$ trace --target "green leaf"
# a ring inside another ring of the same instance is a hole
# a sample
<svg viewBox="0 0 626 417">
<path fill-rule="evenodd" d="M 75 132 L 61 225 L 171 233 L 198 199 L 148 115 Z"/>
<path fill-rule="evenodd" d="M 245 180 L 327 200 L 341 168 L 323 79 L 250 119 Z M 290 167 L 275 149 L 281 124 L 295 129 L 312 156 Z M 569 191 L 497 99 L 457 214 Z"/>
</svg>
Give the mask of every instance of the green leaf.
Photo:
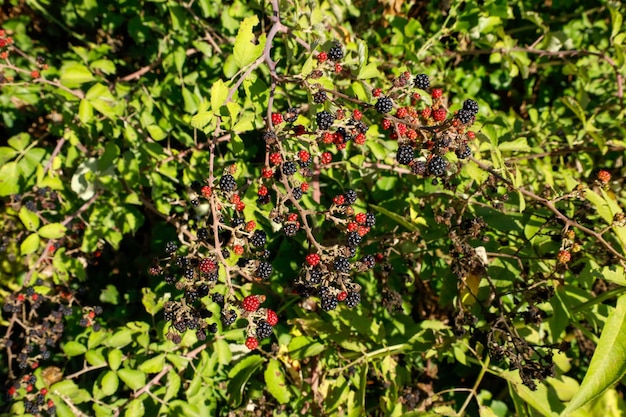
<svg viewBox="0 0 626 417">
<path fill-rule="evenodd" d="M 533 408 L 537 412 L 546 417 L 554 417 L 558 416 L 558 412 L 564 408 L 561 402 L 554 391 L 548 389 L 546 384 L 538 384 L 536 390 L 531 390 L 526 386 L 522 384 L 518 371 L 505 371 L 500 375 L 512 385 L 515 392 L 523 401 L 525 403 Z"/>
<path fill-rule="evenodd" d="M 87 92 L 85 97 L 94 108 L 108 118 L 115 119 L 122 115 L 124 107 L 123 102 L 117 100 L 106 86 L 98 83 L 92 86 Z"/>
<path fill-rule="evenodd" d="M 575 98 L 566 96 L 560 98 L 560 101 L 568 107 L 579 119 L 585 126 L 586 120 L 585 111 Z"/>
<path fill-rule="evenodd" d="M 375 63 L 370 63 L 365 66 L 361 68 L 360 69 L 358 75 L 357 74 L 357 79 L 367 79 L 379 77 L 380 73 Z"/>
<path fill-rule="evenodd" d="M 32 253 L 39 249 L 40 242 L 40 238 L 38 234 L 34 233 L 26 238 L 20 245 L 20 253 L 23 255 L 27 255 Z"/>
<path fill-rule="evenodd" d="M 90 65 L 92 69 L 97 69 L 108 75 L 115 74 L 116 72 L 116 68 L 115 63 L 111 61 L 106 59 L 100 59 L 98 60 L 92 61 Z"/>
<path fill-rule="evenodd" d="M 166 138 L 167 137 L 167 133 L 159 126 L 155 124 L 151 125 L 150 125 L 146 128 L 150 136 L 151 137 L 156 141 L 160 141 Z"/>
<path fill-rule="evenodd" d="M 63 347 L 63 349 L 67 356 L 70 357 L 81 355 L 87 351 L 87 348 L 83 345 L 79 343 L 74 341 L 71 341 L 66 343 Z"/>
<path fill-rule="evenodd" d="M 138 369 L 143 372 L 148 373 L 155 373 L 160 372 L 163 368 L 165 361 L 165 353 L 158 355 L 143 362 L 139 365 Z"/>
<path fill-rule="evenodd" d="M 254 43 L 255 37 L 252 30 L 259 22 L 258 16 L 254 15 L 244 19 L 244 20 L 240 25 L 237 36 L 235 41 L 233 54 L 235 62 L 240 68 L 242 68 L 253 62 L 261 56 L 266 41 L 263 36 L 258 45 Z"/>
<path fill-rule="evenodd" d="M 122 328 L 112 335 L 107 342 L 107 346 L 119 349 L 127 345 L 132 342 L 132 334 L 131 330 L 126 328 Z"/>
<path fill-rule="evenodd" d="M 59 81 L 64 85 L 71 88 L 79 86 L 84 83 L 90 82 L 95 80 L 95 78 L 91 72 L 86 66 L 79 63 L 74 62 L 70 62 L 63 65 L 60 71 L 61 76 Z"/>
<path fill-rule="evenodd" d="M 0 147 L 0 165 L 4 165 L 7 162 L 14 158 L 19 152 L 10 147 L 9 147 L 4 146 Z"/>
<path fill-rule="evenodd" d="M 246 357 L 236 364 L 229 372 L 229 378 L 228 391 L 230 394 L 230 401 L 234 406 L 238 406 L 241 403 L 246 383 L 252 375 L 265 361 L 260 355 L 252 355 Z"/>
<path fill-rule="evenodd" d="M 225 102 L 229 92 L 229 88 L 226 86 L 222 80 L 218 80 L 211 86 L 211 108 L 214 114 L 218 114 L 221 107 Z"/>
<path fill-rule="evenodd" d="M 287 403 L 291 399 L 291 394 L 285 382 L 285 378 L 280 363 L 275 359 L 271 359 L 264 373 L 265 381 L 267 389 L 274 398 L 281 404 Z"/>
<path fill-rule="evenodd" d="M 18 216 L 28 231 L 34 232 L 38 229 L 40 224 L 40 220 L 39 216 L 35 213 L 29 210 L 24 206 L 19 210 Z"/>
<path fill-rule="evenodd" d="M 375 205 L 370 206 L 380 213 L 388 217 L 397 223 L 401 225 L 410 231 L 417 231 L 418 229 L 416 226 L 409 222 L 403 217 L 381 206 Z"/>
<path fill-rule="evenodd" d="M 134 390 L 138 390 L 145 386 L 146 380 L 146 374 L 138 370 L 124 368 L 117 371 L 119 378 L 130 388 Z"/>
<path fill-rule="evenodd" d="M 163 398 L 164 401 L 167 401 L 172 398 L 176 398 L 180 389 L 181 385 L 181 379 L 177 372 L 172 369 L 169 370 L 167 377 L 167 388 Z"/>
<path fill-rule="evenodd" d="M 107 364 L 107 362 L 102 352 L 102 348 L 95 350 L 88 350 L 85 354 L 85 359 L 90 365 L 95 366 L 102 366 L 106 364 Z M 103 332 L 93 332 L 96 333 L 105 333 Z"/>
<path fill-rule="evenodd" d="M 119 385 L 119 379 L 117 375 L 114 371 L 107 370 L 104 374 L 101 380 L 101 389 L 105 396 L 110 396 L 117 392 Z"/>
<path fill-rule="evenodd" d="M 65 226 L 60 223 L 51 223 L 44 226 L 39 229 L 38 234 L 42 237 L 48 239 L 58 239 L 64 236 L 67 230 Z"/>
<path fill-rule="evenodd" d="M 93 107 L 89 101 L 85 99 L 81 99 L 79 106 L 78 115 L 80 121 L 84 124 L 90 124 L 93 119 Z"/>
<path fill-rule="evenodd" d="M 7 142 L 11 147 L 17 151 L 22 151 L 26 149 L 31 141 L 31 136 L 27 133 L 20 133 L 16 135 L 9 138 Z"/>
<path fill-rule="evenodd" d="M 593 400 L 599 397 L 626 374 L 626 294 L 618 298 L 616 307 L 607 320 L 592 358 L 587 372 L 580 387 L 561 415 L 566 416 L 571 414 Z"/>
<path fill-rule="evenodd" d="M 16 194 L 20 191 L 19 184 L 19 175 L 17 163 L 14 161 L 4 164 L 0 169 L 0 196 L 8 196 L 12 194 Z"/>
<path fill-rule="evenodd" d="M 101 302 L 116 305 L 119 303 L 119 293 L 117 289 L 114 285 L 110 284 L 106 288 L 101 291 L 100 300 Z"/>
<path fill-rule="evenodd" d="M 127 408 L 124 414 L 125 417 L 143 417 L 145 414 L 145 407 L 142 400 L 138 398 L 133 400 L 132 400 L 127 407 Z"/>
<path fill-rule="evenodd" d="M 111 349 L 113 350 L 109 351 L 108 358 L 108 362 L 111 369 L 115 371 L 118 369 L 121 364 L 123 359 L 123 355 L 120 349 Z"/>
</svg>

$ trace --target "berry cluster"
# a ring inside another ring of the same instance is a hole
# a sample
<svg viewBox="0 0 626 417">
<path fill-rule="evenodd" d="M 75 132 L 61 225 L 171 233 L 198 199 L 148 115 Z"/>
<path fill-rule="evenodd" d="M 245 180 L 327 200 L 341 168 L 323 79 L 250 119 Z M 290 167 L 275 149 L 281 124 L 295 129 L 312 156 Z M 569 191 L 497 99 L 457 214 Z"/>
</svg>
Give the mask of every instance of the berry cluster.
<svg viewBox="0 0 626 417">
<path fill-rule="evenodd" d="M 443 94 L 443 90 L 437 88 L 431 89 L 431 84 L 427 74 L 417 74 L 410 83 L 411 73 L 405 72 L 395 79 L 392 88 L 383 96 L 382 90 L 377 88 L 373 92 L 374 97 L 378 97 L 374 107 L 377 112 L 386 116 L 381 123 L 382 128 L 391 132 L 390 137 L 398 142 L 398 149 L 396 153 L 396 160 L 400 164 L 409 166 L 414 173 L 422 176 L 445 177 L 452 166 L 445 157 L 450 152 L 454 153 L 458 159 L 465 159 L 471 156 L 472 152 L 468 144 L 476 135 L 467 129 L 474 123 L 478 108 L 476 101 L 469 99 L 463 103 L 463 107 L 450 118 Z M 411 92 L 411 87 L 430 92 L 431 105 L 426 105 L 419 92 Z M 407 100 L 411 104 L 401 105 Z M 393 113 L 394 105 L 396 109 Z"/>
</svg>

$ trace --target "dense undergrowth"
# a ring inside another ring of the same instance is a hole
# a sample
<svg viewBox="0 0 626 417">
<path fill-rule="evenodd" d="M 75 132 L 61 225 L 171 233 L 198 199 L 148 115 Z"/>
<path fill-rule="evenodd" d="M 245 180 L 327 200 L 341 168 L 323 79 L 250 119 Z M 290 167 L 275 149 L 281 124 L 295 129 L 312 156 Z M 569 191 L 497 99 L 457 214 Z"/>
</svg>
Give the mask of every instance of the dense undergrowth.
<svg viewBox="0 0 626 417">
<path fill-rule="evenodd" d="M 623 19 L 618 2 L 413 2 L 250 2 L 129 0 L 117 2 L 11 0 L 0 8 L 0 101 L 4 144 L 0 149 L 2 337 L 0 355 L 5 395 L 0 401 L 3 415 L 115 416 L 170 415 L 482 415 L 618 415 L 624 404 L 626 281 L 625 166 Z"/>
</svg>

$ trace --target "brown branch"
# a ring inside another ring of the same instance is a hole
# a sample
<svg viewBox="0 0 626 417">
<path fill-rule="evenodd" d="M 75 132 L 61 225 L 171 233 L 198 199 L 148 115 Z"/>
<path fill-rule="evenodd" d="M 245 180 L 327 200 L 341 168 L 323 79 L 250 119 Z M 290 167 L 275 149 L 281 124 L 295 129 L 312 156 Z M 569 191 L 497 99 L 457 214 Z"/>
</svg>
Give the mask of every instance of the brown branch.
<svg viewBox="0 0 626 417">
<path fill-rule="evenodd" d="M 497 172 L 491 167 L 473 157 L 468 158 L 482 169 L 521 193 L 525 196 L 541 204 L 549 210 L 567 227 L 573 227 L 578 229 L 590 236 L 594 238 L 599 242 L 611 253 L 619 259 L 621 264 L 626 266 L 626 257 L 622 254 L 621 254 L 597 232 L 571 219 L 559 211 L 555 205 L 554 201 L 546 199 L 522 187 L 515 187 L 511 181 L 505 178 Z"/>
</svg>

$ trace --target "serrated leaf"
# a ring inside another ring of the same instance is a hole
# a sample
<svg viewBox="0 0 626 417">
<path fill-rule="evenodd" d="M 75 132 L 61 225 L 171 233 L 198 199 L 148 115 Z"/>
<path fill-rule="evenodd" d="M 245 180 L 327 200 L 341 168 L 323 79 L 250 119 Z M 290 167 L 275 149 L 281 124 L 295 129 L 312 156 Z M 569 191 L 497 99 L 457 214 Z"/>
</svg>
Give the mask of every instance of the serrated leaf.
<svg viewBox="0 0 626 417">
<path fill-rule="evenodd" d="M 616 307 L 607 319 L 587 372 L 578 390 L 561 415 L 566 416 L 570 415 L 591 401 L 599 397 L 621 379 L 626 373 L 626 294 L 618 298 Z"/>
<path fill-rule="evenodd" d="M 27 255 L 32 253 L 38 250 L 40 243 L 40 238 L 38 234 L 34 233 L 26 238 L 20 245 L 20 253 L 23 255 Z"/>
<path fill-rule="evenodd" d="M 119 379 L 116 373 L 108 369 L 104 374 L 101 380 L 101 390 L 106 396 L 110 396 L 117 392 L 119 385 Z"/>
<path fill-rule="evenodd" d="M 38 229 L 40 224 L 40 220 L 39 216 L 35 213 L 30 211 L 24 206 L 19 210 L 18 216 L 28 231 L 34 232 Z"/>
<path fill-rule="evenodd" d="M 67 230 L 65 226 L 60 223 L 51 223 L 44 226 L 39 229 L 38 234 L 42 237 L 48 239 L 58 239 L 64 236 Z"/>
<path fill-rule="evenodd" d="M 181 385 L 181 379 L 179 375 L 172 369 L 168 372 L 167 379 L 167 388 L 163 398 L 164 401 L 167 401 L 172 398 L 176 398 L 180 389 Z"/>
<path fill-rule="evenodd" d="M 155 373 L 160 372 L 163 368 L 165 361 L 165 353 L 158 355 L 143 362 L 139 365 L 138 369 L 143 372 L 148 373 Z"/>
<path fill-rule="evenodd" d="M 117 370 L 117 373 L 120 379 L 130 388 L 134 390 L 138 390 L 145 386 L 146 378 L 146 374 L 138 370 L 125 368 Z"/>
<path fill-rule="evenodd" d="M 230 401 L 232 405 L 237 406 L 241 403 L 246 383 L 252 375 L 265 361 L 260 355 L 252 355 L 246 357 L 236 364 L 229 372 L 229 378 L 228 391 L 230 394 Z"/>
<path fill-rule="evenodd" d="M 291 394 L 285 382 L 285 378 L 280 363 L 275 359 L 271 359 L 264 373 L 265 381 L 267 389 L 274 398 L 281 404 L 287 403 L 291 399 Z"/>
<path fill-rule="evenodd" d="M 62 84 L 68 87 L 76 87 L 84 83 L 90 82 L 95 80 L 95 78 L 89 69 L 85 65 L 78 63 L 74 62 L 70 62 L 62 66 L 60 73 L 61 74 L 60 81 Z"/>
<path fill-rule="evenodd" d="M 82 354 L 86 352 L 87 348 L 83 345 L 75 341 L 71 341 L 67 343 L 63 346 L 63 350 L 69 358 L 70 357 L 77 356 Z"/>
<path fill-rule="evenodd" d="M 498 149 L 502 152 L 506 152 L 510 151 L 517 152 L 527 152 L 531 150 L 530 146 L 528 145 L 527 138 L 523 137 L 516 139 L 512 141 L 498 143 Z"/>
<path fill-rule="evenodd" d="M 234 46 L 233 56 L 236 64 L 241 68 L 247 66 L 261 56 L 265 44 L 264 37 L 260 38 L 258 44 L 254 44 L 255 38 L 252 30 L 259 22 L 258 16 L 254 15 L 244 19 L 244 20 L 240 25 Z"/>
</svg>

